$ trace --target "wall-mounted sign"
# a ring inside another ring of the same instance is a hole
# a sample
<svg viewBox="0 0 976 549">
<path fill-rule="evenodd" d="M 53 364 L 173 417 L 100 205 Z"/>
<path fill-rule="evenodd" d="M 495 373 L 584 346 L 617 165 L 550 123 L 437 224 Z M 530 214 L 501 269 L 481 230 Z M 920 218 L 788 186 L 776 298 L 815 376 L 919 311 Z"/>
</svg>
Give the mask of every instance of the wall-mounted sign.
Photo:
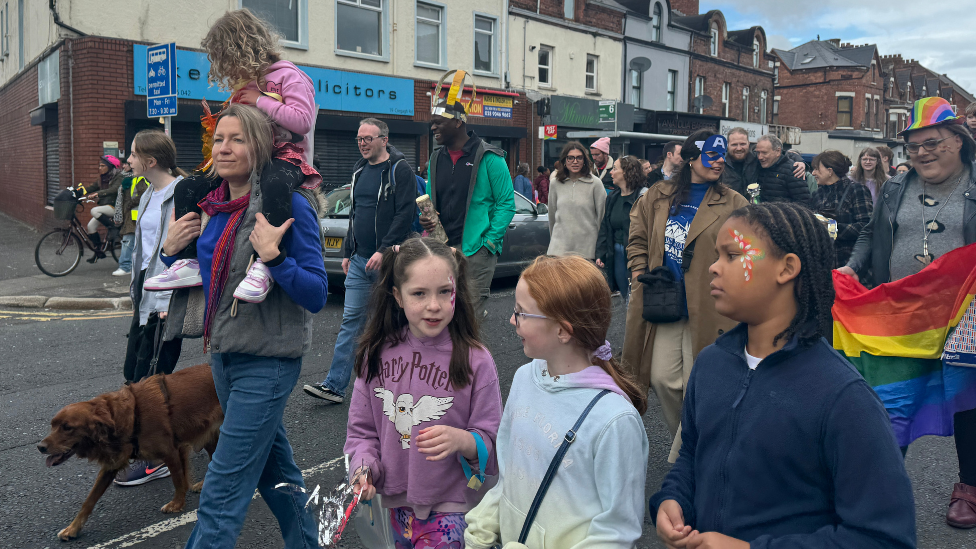
<svg viewBox="0 0 976 549">
<path fill-rule="evenodd" d="M 601 101 L 589 99 L 564 96 L 552 96 L 550 102 L 550 120 L 554 125 L 576 128 L 611 130 L 615 129 L 613 119 L 601 121 Z M 616 103 L 613 107 L 613 113 L 617 118 L 617 129 L 623 131 L 633 131 L 634 109 L 632 105 L 610 101 L 604 101 L 608 103 Z M 607 110 L 611 106 L 603 105 L 604 114 L 610 114 Z"/>
<path fill-rule="evenodd" d="M 737 127 L 745 129 L 748 133 L 748 141 L 755 144 L 761 136 L 769 133 L 769 126 L 755 123 L 751 123 L 736 121 L 722 120 L 719 124 L 719 133 L 728 137 L 730 130 Z"/>
<path fill-rule="evenodd" d="M 541 127 L 540 128 L 540 138 L 546 140 L 553 139 L 557 139 L 557 125 L 546 125 Z"/>
<path fill-rule="evenodd" d="M 298 66 L 312 79 L 319 108 L 327 110 L 412 116 L 414 112 L 414 80 L 303 66 Z M 221 90 L 217 86 L 208 84 L 209 61 L 204 53 L 176 49 L 179 97 L 185 99 L 204 99 L 221 102 L 229 98 L 229 93 Z M 147 60 L 146 45 L 134 45 L 133 68 L 136 95 L 146 95 Z"/>
<path fill-rule="evenodd" d="M 660 111 L 654 111 L 654 125 L 648 124 L 644 126 L 651 125 L 654 129 L 654 133 L 683 136 L 688 136 L 697 131 L 702 130 L 706 130 L 717 133 L 719 129 L 719 118 L 711 116 L 683 113 Z M 648 117 L 648 122 L 651 122 L 651 115 L 649 112 Z"/>
<path fill-rule="evenodd" d="M 469 116 L 502 119 L 512 119 L 513 115 L 513 97 L 506 95 L 496 95 L 479 93 L 475 100 L 469 109 Z M 463 93 L 461 100 L 466 103 L 470 98 L 470 90 L 466 88 Z M 448 88 L 445 87 L 440 91 L 439 98 L 445 98 Z"/>
</svg>

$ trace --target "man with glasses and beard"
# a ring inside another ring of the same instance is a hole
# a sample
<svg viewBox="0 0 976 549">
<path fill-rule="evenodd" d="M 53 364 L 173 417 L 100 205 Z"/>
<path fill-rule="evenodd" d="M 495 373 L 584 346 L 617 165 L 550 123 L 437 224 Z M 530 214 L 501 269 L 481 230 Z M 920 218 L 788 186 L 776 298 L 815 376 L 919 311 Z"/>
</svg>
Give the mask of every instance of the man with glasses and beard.
<svg viewBox="0 0 976 549">
<path fill-rule="evenodd" d="M 861 232 L 848 263 L 838 271 L 861 280 L 868 286 L 895 281 L 917 273 L 937 258 L 957 248 L 976 242 L 976 144 L 961 117 L 955 115 L 950 104 L 944 98 L 930 97 L 916 101 L 910 115 L 909 126 L 897 135 L 905 138 L 913 169 L 888 180 L 881 189 L 870 221 Z M 959 482 L 955 484 L 946 518 L 948 524 L 958 528 L 976 528 L 976 410 L 955 412 L 953 419 L 955 442 L 959 464 Z"/>
<path fill-rule="evenodd" d="M 309 395 L 333 403 L 342 403 L 353 365 L 357 339 L 365 322 L 367 302 L 381 265 L 383 249 L 402 243 L 410 232 L 416 209 L 417 187 L 416 178 L 404 155 L 389 143 L 389 129 L 386 123 L 374 118 L 366 118 L 361 121 L 356 139 L 362 158 L 353 168 L 349 227 L 344 244 L 343 270 L 346 275 L 343 316 L 328 377 L 320 384 L 304 385 L 303 390 Z"/>
</svg>

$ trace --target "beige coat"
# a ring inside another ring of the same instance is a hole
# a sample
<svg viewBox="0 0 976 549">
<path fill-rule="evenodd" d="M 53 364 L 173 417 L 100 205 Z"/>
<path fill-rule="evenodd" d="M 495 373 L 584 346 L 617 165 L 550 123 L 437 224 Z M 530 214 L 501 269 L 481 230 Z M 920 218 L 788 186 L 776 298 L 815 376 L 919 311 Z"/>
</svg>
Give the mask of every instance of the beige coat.
<svg viewBox="0 0 976 549">
<path fill-rule="evenodd" d="M 577 178 L 560 181 L 554 171 L 550 180 L 548 203 L 548 215 L 550 234 L 550 242 L 547 255 L 558 256 L 576 254 L 592 261 L 595 257 L 595 250 L 601 224 L 604 217 L 607 193 L 602 183 L 595 175 L 587 174 Z"/>
<path fill-rule="evenodd" d="M 733 211 L 748 205 L 748 201 L 736 192 L 726 188 L 722 196 L 712 187 L 707 192 L 691 224 L 685 246 L 697 241 L 689 270 L 684 275 L 694 358 L 705 347 L 713 343 L 718 336 L 734 327 L 737 323 L 716 313 L 709 285 L 712 277 L 707 270 L 717 258 L 715 243 L 720 229 Z M 631 211 L 631 225 L 628 246 L 628 267 L 631 272 L 644 272 L 664 264 L 665 232 L 671 198 L 677 188 L 669 181 L 660 181 L 649 189 L 635 204 Z M 635 376 L 638 382 L 646 389 L 650 387 L 651 361 L 656 325 L 645 321 L 642 316 L 643 298 L 643 285 L 635 281 L 627 314 L 623 358 L 624 368 Z"/>
</svg>

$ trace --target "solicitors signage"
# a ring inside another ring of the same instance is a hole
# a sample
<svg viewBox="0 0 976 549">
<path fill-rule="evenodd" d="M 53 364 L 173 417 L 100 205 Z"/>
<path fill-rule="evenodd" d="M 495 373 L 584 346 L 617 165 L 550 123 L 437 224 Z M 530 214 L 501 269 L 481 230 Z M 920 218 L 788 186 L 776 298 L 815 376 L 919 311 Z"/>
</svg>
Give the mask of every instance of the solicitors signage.
<svg viewBox="0 0 976 549">
<path fill-rule="evenodd" d="M 468 115 L 478 117 L 502 119 L 512 119 L 513 115 L 513 97 L 506 95 L 493 95 L 480 92 L 471 106 Z M 439 95 L 440 99 L 445 97 L 449 87 L 444 87 Z M 461 98 L 465 102 L 470 99 L 470 95 L 466 95 Z M 466 88 L 465 93 L 470 94 L 470 90 Z"/>
<path fill-rule="evenodd" d="M 683 113 L 663 111 L 657 111 L 653 113 L 654 115 L 654 133 L 682 136 L 688 136 L 700 130 L 707 130 L 717 134 L 719 130 L 719 118 L 711 116 Z M 651 114 L 648 113 L 648 118 L 650 122 Z"/>
<path fill-rule="evenodd" d="M 303 66 L 299 66 L 312 80 L 315 90 L 315 99 L 320 109 L 351 112 L 363 112 L 383 114 L 412 116 L 414 112 L 414 80 Z M 207 77 L 211 65 L 205 53 L 177 49 L 179 97 L 183 99 L 204 99 L 223 102 L 230 94 L 209 83 Z M 133 68 L 136 95 L 146 95 L 147 60 L 146 45 L 134 45 Z"/>
</svg>

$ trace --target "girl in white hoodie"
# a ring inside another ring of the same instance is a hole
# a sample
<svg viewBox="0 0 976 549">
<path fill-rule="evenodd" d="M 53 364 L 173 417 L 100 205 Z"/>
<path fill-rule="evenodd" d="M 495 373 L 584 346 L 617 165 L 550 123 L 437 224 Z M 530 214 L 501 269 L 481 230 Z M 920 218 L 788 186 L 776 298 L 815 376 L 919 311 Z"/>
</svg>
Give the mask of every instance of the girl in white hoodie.
<svg viewBox="0 0 976 549">
<path fill-rule="evenodd" d="M 611 319 L 611 292 L 598 268 L 580 256 L 540 257 L 524 271 L 517 286 L 515 312 L 510 320 L 523 343 L 525 355 L 534 359 L 516 372 L 496 439 L 500 481 L 466 517 L 465 546 L 470 549 L 487 549 L 500 543 L 505 549 L 633 548 L 642 533 L 648 442 L 641 417 L 647 407 L 644 392 L 617 366 L 606 338 Z M 523 545 L 518 541 L 525 519 L 550 464 L 562 442 L 591 400 L 603 390 L 610 390 L 588 413 L 554 476 Z"/>
</svg>

